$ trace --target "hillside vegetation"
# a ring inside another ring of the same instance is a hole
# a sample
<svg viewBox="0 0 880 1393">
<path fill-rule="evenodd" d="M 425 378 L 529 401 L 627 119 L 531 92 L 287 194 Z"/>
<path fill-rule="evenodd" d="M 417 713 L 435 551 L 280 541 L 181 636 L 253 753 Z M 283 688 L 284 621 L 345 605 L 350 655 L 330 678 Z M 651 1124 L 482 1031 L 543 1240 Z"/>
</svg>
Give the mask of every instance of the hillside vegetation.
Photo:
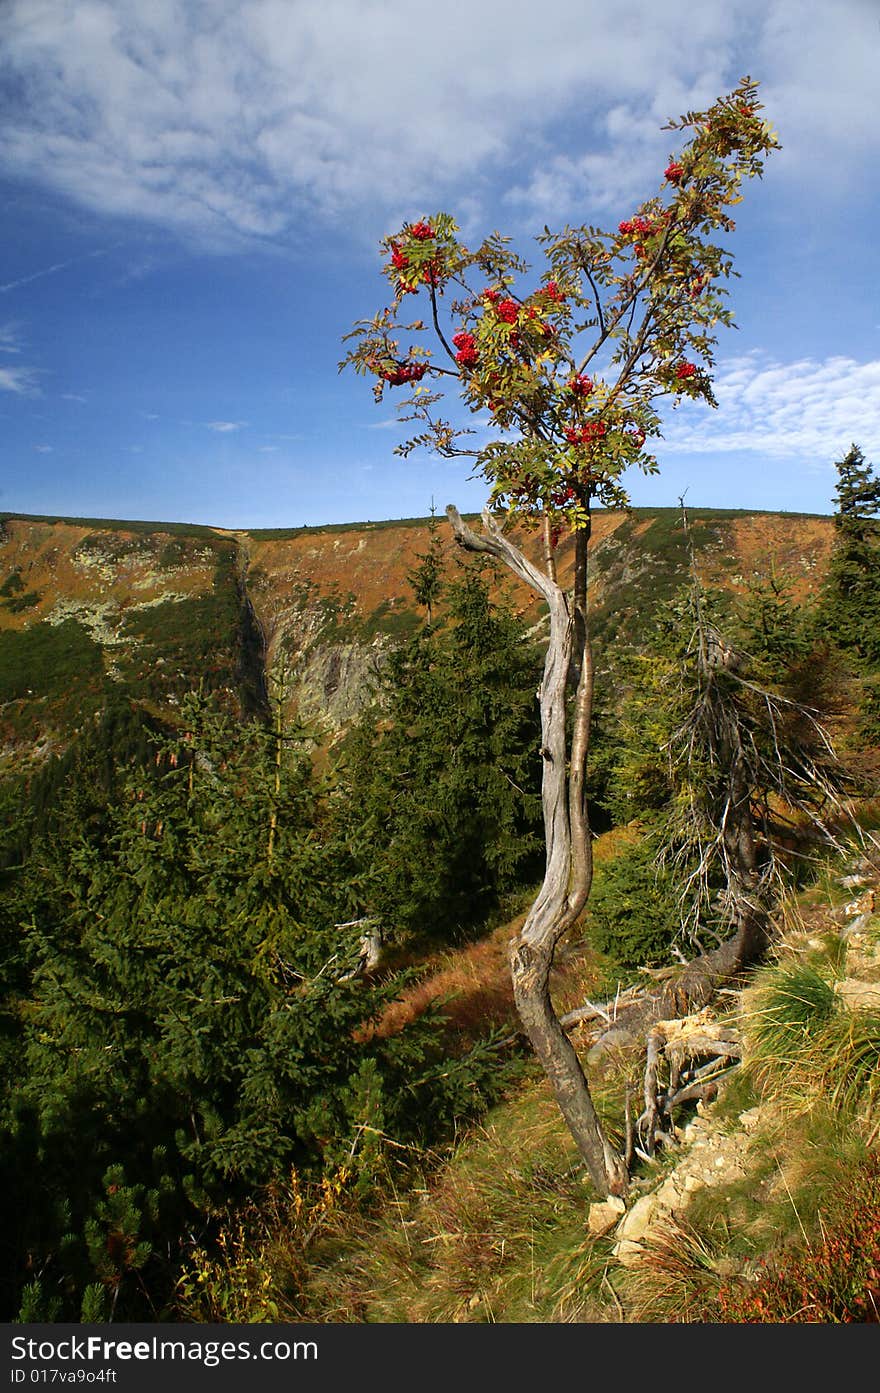
<svg viewBox="0 0 880 1393">
<path fill-rule="evenodd" d="M 591 558 L 591 597 L 599 679 L 589 770 L 596 871 L 591 900 L 555 957 L 554 1006 L 591 1077 L 603 1127 L 629 1161 L 630 1193 L 601 1204 L 528 1047 L 513 1004 L 508 951 L 541 876 L 541 734 L 535 700 L 547 635 L 538 604 L 482 560 L 464 562 L 437 519 L 272 533 L 4 516 L 0 553 L 0 976 L 2 1313 L 8 1320 L 409 1321 L 860 1321 L 877 1319 L 876 1088 L 880 1035 L 877 817 L 880 655 L 874 642 L 880 574 L 874 519 L 850 529 L 844 494 L 835 518 L 697 510 L 597 514 Z M 725 869 L 705 848 L 722 846 L 728 722 L 751 749 L 748 798 L 772 940 L 763 961 L 697 1007 L 629 1027 L 646 995 L 674 1002 L 680 965 L 728 933 Z M 694 633 L 724 656 L 707 684 Z M 564 579 L 574 561 L 564 537 L 558 551 Z"/>
<path fill-rule="evenodd" d="M 299 711 L 336 733 L 348 725 L 369 698 L 384 656 L 392 643 L 414 632 L 420 620 L 407 578 L 429 541 L 430 519 L 235 533 L 190 525 L 39 518 L 0 514 L 0 768 L 15 769 L 61 752 L 108 697 L 126 695 L 155 713 L 172 708 L 196 684 L 237 694 L 260 687 L 265 675 L 284 678 L 286 711 Z M 597 645 L 643 642 L 657 612 L 688 576 L 688 551 L 677 509 L 635 510 L 630 513 L 596 513 L 591 581 Z M 830 557 L 833 531 L 831 518 L 691 509 L 691 536 L 702 577 L 736 595 L 777 575 L 792 576 L 798 598 L 816 593 Z M 526 628 L 542 621 L 535 596 L 509 583 L 515 611 Z M 563 539 L 558 553 L 563 579 L 573 564 L 572 544 Z M 440 536 L 447 559 L 455 547 L 444 525 Z M 525 536 L 525 545 L 537 556 L 537 538 Z M 252 610 L 257 640 L 248 624 Z"/>
<path fill-rule="evenodd" d="M 682 1106 L 662 1156 L 637 1168 L 629 1213 L 600 1213 L 577 1153 L 545 1083 L 532 1068 L 447 1155 L 389 1154 L 391 1194 L 365 1214 L 341 1186 L 303 1205 L 301 1194 L 279 1187 L 269 1211 L 240 1216 L 227 1228 L 220 1260 L 199 1254 L 182 1281 L 182 1311 L 189 1319 L 433 1322 L 652 1322 L 836 1323 L 880 1321 L 880 1208 L 877 1098 L 880 1045 L 880 878 L 877 850 L 828 863 L 810 886 L 781 905 L 774 956 L 748 987 L 726 995 L 711 1014 L 744 1041 L 742 1062 L 724 1078 L 716 1101 Z M 589 952 L 560 975 L 562 998 L 609 988 L 609 964 Z M 603 1106 L 618 1119 L 624 1090 L 642 1085 L 636 1059 L 623 1060 L 605 1080 Z M 466 998 L 472 1025 L 480 1013 L 463 956 L 440 974 Z M 496 1002 L 497 981 L 484 958 L 479 979 L 486 1004 Z"/>
</svg>

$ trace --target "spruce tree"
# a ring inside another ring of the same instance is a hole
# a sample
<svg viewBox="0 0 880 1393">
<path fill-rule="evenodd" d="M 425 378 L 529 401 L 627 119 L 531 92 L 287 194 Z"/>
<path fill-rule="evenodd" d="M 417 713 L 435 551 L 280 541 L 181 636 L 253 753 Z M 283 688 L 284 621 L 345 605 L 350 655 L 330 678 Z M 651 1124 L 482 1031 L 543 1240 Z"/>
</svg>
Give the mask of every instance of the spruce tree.
<svg viewBox="0 0 880 1393">
<path fill-rule="evenodd" d="M 442 545 L 435 510 L 432 503 L 429 525 L 429 540 L 427 552 L 417 554 L 419 565 L 408 572 L 407 577 L 417 604 L 425 609 L 427 626 L 431 626 L 434 618 L 434 608 L 443 590 L 444 578 L 444 567 Z"/>
<path fill-rule="evenodd" d="M 385 937 L 399 942 L 426 936 L 452 941 L 481 924 L 505 892 L 538 869 L 540 815 L 534 756 L 541 739 L 535 695 L 540 659 L 504 599 L 493 599 L 488 579 L 479 569 L 458 563 L 450 576 L 433 532 L 429 550 L 410 577 L 415 595 L 430 613 L 420 630 L 393 654 L 386 669 L 378 710 L 367 712 L 350 744 L 348 762 L 353 818 L 368 849 L 370 887 L 365 909 L 381 924 Z M 440 593 L 445 601 L 442 614 L 436 612 Z"/>
<path fill-rule="evenodd" d="M 838 647 L 871 670 L 880 666 L 880 509 L 880 482 L 858 446 L 854 443 L 843 459 L 837 462 L 836 510 L 834 516 L 835 539 L 821 606 L 821 623 Z"/>
<path fill-rule="evenodd" d="M 388 1038 L 374 1027 L 400 988 L 399 978 L 362 981 L 350 974 L 360 948 L 350 922 L 361 892 L 350 843 L 337 818 L 334 786 L 315 773 L 309 732 L 257 721 L 241 726 L 206 698 L 194 696 L 181 703 L 181 729 L 157 738 L 151 774 L 137 765 L 129 771 L 100 831 L 68 825 L 63 847 L 34 846 L 31 867 L 42 888 L 31 896 L 26 942 L 32 973 L 19 1047 L 15 1094 L 6 1101 L 7 1138 L 0 1155 L 10 1274 L 40 1267 L 42 1296 L 31 1291 L 29 1309 L 49 1311 L 60 1294 L 64 1318 L 76 1318 L 89 1290 L 99 1283 L 117 1319 L 158 1316 L 170 1294 L 183 1233 L 210 1234 L 212 1214 L 297 1168 L 318 1177 L 342 1163 L 369 1178 L 376 1151 L 362 1144 L 364 1135 L 430 1141 L 480 1101 L 492 1075 L 493 1049 L 450 1061 L 436 1020 L 427 1018 Z"/>
<path fill-rule="evenodd" d="M 701 946 L 708 939 L 726 945 L 737 935 L 766 936 L 769 912 L 788 868 L 817 845 L 834 845 L 833 823 L 842 816 L 841 798 L 847 779 L 813 710 L 789 695 L 804 653 L 795 631 L 771 625 L 766 648 L 755 658 L 727 637 L 734 624 L 717 599 L 693 578 L 661 620 L 651 656 L 633 656 L 630 666 L 630 689 L 619 714 L 620 741 L 608 782 L 610 808 L 619 821 L 642 820 L 660 873 L 653 893 L 666 898 L 670 870 L 679 886 L 676 922 L 669 924 L 671 942 Z M 650 896 L 655 871 L 639 848 L 627 858 L 633 863 L 625 880 L 628 893 L 633 893 L 637 871 L 644 896 Z M 653 953 L 658 948 L 657 924 L 651 919 L 645 941 Z M 626 951 L 634 951 L 631 933 Z"/>
</svg>

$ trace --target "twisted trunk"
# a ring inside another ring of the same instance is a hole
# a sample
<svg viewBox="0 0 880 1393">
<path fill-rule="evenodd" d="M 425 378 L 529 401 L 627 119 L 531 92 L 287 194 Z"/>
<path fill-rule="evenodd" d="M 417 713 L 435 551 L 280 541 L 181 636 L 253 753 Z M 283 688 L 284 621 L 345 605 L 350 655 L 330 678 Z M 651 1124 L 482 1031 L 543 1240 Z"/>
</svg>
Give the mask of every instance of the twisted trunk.
<svg viewBox="0 0 880 1393">
<path fill-rule="evenodd" d="M 624 1193 L 627 1181 L 626 1164 L 604 1135 L 580 1061 L 559 1020 L 550 998 L 549 980 L 557 943 L 579 916 L 589 896 L 592 877 L 591 846 L 585 795 L 585 776 L 592 702 L 593 669 L 586 615 L 587 531 L 577 534 L 576 584 L 572 606 L 553 575 L 543 573 L 504 535 L 488 511 L 483 511 L 483 533 L 477 534 L 464 523 L 455 507 L 446 508 L 457 541 L 466 549 L 495 556 L 547 602 L 551 630 L 539 696 L 541 713 L 542 801 L 546 848 L 545 877 L 510 955 L 514 994 L 518 1013 L 597 1191 L 602 1195 Z M 566 701 L 571 671 L 577 674 L 570 759 L 566 736 Z"/>
</svg>

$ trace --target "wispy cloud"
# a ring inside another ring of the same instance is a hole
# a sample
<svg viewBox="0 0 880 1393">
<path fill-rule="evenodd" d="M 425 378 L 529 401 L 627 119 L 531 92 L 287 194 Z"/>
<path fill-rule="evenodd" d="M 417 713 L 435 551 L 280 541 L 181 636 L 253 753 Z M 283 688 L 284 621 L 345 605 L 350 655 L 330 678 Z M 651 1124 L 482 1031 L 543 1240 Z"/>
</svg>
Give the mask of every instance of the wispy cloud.
<svg viewBox="0 0 880 1393">
<path fill-rule="evenodd" d="M 13 366 L 0 366 L 0 391 L 24 397 L 41 395 L 39 385 L 40 370 L 31 366 L 17 364 Z M 23 350 L 24 345 L 19 324 L 12 321 L 8 321 L 0 326 L 0 353 L 14 355 L 20 354 Z"/>
<path fill-rule="evenodd" d="M 208 429 L 220 433 L 230 433 L 244 428 L 248 424 L 245 422 L 239 422 L 219 420 L 205 423 Z"/>
<path fill-rule="evenodd" d="M 72 266 L 88 260 L 106 255 L 106 249 L 102 248 L 40 269 L 34 272 L 4 284 L 0 284 L 0 294 L 4 294 L 29 284 L 41 278 L 55 274 Z"/>
<path fill-rule="evenodd" d="M 36 452 L 43 454 L 54 453 L 54 447 L 47 444 L 37 444 L 33 447 Z"/>
<path fill-rule="evenodd" d="M 8 322 L 0 326 L 0 352 L 20 354 L 22 346 L 19 326 L 13 322 Z"/>
<path fill-rule="evenodd" d="M 714 383 L 719 406 L 714 411 L 686 401 L 667 417 L 663 453 L 747 452 L 779 457 L 799 457 L 812 466 L 830 465 L 855 441 L 869 454 L 880 454 L 880 361 L 859 362 L 839 355 L 822 361 L 809 358 L 784 363 L 758 351 L 730 360 L 720 367 Z"/>
<path fill-rule="evenodd" d="M 63 400 L 70 401 L 82 404 L 87 404 L 88 399 L 83 395 L 75 393 L 61 393 L 61 399 Z"/>
<path fill-rule="evenodd" d="M 38 379 L 39 375 L 38 370 L 23 365 L 13 367 L 0 367 L 0 391 L 6 391 L 23 396 L 39 395 Z"/>
<path fill-rule="evenodd" d="M 587 194 L 598 203 L 625 198 L 668 145 L 657 127 L 666 117 L 703 104 L 750 69 L 764 82 L 765 101 L 786 137 L 779 168 L 797 169 L 815 193 L 880 144 L 874 112 L 877 50 L 876 5 L 864 0 L 729 0 L 723 5 L 696 6 L 689 0 L 618 0 L 612 11 L 606 0 L 557 0 L 551 21 L 540 6 L 518 6 L 513 19 L 508 0 L 447 0 L 441 23 L 430 18 L 430 36 L 408 0 L 358 5 L 348 0 L 246 0 L 220 6 L 210 0 L 144 5 L 138 0 L 6 1 L 2 68 L 20 96 L 1 123 L 5 172 L 44 183 L 103 213 L 154 222 L 211 242 L 285 236 L 306 216 L 349 217 L 360 207 L 430 211 L 452 185 L 467 177 L 474 217 L 489 186 L 506 188 L 512 203 L 556 221 Z M 68 265 L 62 261 L 0 288 L 3 292 Z M 829 90 L 827 72 L 847 74 Z"/>
</svg>

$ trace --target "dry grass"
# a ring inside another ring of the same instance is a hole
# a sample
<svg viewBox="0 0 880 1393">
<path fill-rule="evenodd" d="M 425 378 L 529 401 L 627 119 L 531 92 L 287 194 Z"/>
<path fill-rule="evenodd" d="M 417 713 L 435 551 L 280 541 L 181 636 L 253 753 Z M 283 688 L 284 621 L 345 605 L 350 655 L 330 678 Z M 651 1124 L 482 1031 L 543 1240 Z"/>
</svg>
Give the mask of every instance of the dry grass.
<svg viewBox="0 0 880 1393">
<path fill-rule="evenodd" d="M 441 1003 L 452 1033 L 465 1039 L 481 1037 L 489 1029 L 509 1026 L 513 1033 L 519 1030 L 511 983 L 510 948 L 525 921 L 527 909 L 468 946 L 441 950 L 419 960 L 419 980 L 402 990 L 400 997 L 390 1004 L 371 1033 L 384 1038 L 397 1033 L 431 1007 Z M 550 983 L 556 1007 L 560 1014 L 575 1007 L 609 983 L 605 960 L 579 936 L 581 931 L 577 925 L 560 946 Z M 596 838 L 594 853 L 597 864 L 618 854 L 637 835 L 631 829 L 621 828 Z M 392 961 L 392 966 L 406 966 L 406 960 Z M 610 983 L 612 995 L 616 984 Z"/>
<path fill-rule="evenodd" d="M 406 1322 L 539 1322 L 605 1318 L 605 1307 L 598 1294 L 608 1262 L 608 1243 L 585 1241 L 585 1220 L 591 1195 L 574 1148 L 544 1083 L 533 1079 L 462 1140 L 449 1164 L 423 1174 L 419 1183 L 388 1201 L 375 1216 L 348 1221 L 335 1239 L 324 1240 L 314 1252 L 305 1297 L 308 1318 L 324 1321 Z"/>
<path fill-rule="evenodd" d="M 638 1321 L 797 1320 L 874 1319 L 870 1316 L 836 1315 L 837 1289 L 844 1290 L 841 1237 L 833 1232 L 836 1194 L 875 1165 L 878 1140 L 877 1083 L 880 1060 L 880 1017 L 870 1010 L 850 1010 L 834 988 L 843 976 L 861 973 L 866 966 L 841 935 L 839 865 L 813 888 L 783 906 L 781 935 L 774 961 L 759 971 L 742 997 L 739 1018 L 744 1038 L 744 1062 L 715 1111 L 720 1125 L 736 1128 L 741 1110 L 759 1108 L 759 1124 L 750 1136 L 748 1174 L 734 1184 L 702 1188 L 690 1202 L 684 1219 L 650 1247 L 645 1263 L 626 1276 L 621 1292 L 628 1318 Z M 799 1308 L 781 1298 L 818 1284 L 826 1294 Z M 859 1278 L 849 1284 L 841 1310 L 860 1311 Z M 857 1251 L 870 1277 L 872 1253 Z"/>
<path fill-rule="evenodd" d="M 462 1034 L 485 1033 L 487 1028 L 514 1023 L 515 1015 L 507 947 L 526 917 L 521 915 L 509 923 L 500 926 L 484 938 L 464 948 L 436 953 L 423 964 L 420 980 L 403 991 L 399 999 L 391 1003 L 376 1026 L 374 1034 L 384 1038 L 397 1033 L 433 1005 L 442 1001 L 451 1028 Z"/>
</svg>

